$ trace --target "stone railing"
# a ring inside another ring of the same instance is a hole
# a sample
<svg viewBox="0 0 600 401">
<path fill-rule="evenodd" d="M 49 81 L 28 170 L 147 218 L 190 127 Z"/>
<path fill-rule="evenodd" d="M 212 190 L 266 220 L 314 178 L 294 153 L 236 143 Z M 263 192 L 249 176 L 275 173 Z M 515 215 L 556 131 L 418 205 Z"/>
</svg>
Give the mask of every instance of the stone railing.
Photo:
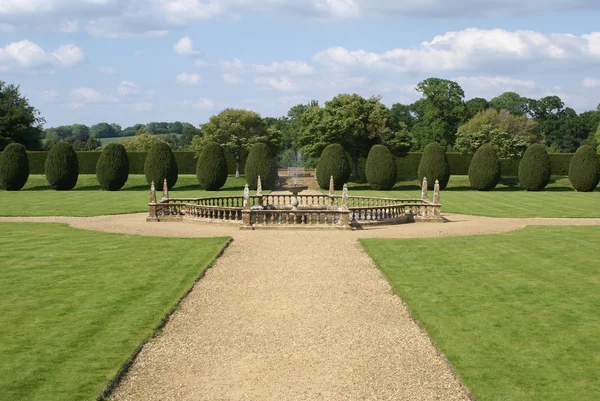
<svg viewBox="0 0 600 401">
<path fill-rule="evenodd" d="M 357 196 L 349 196 L 346 184 L 341 196 L 333 194 L 333 186 L 329 194 L 297 194 L 298 210 L 291 210 L 293 195 L 287 194 L 273 194 L 263 195 L 260 186 L 257 195 L 251 196 L 247 185 L 242 196 L 229 196 L 198 198 L 169 198 L 166 181 L 163 184 L 163 198 L 157 201 L 154 184 L 151 187 L 148 221 L 170 221 L 187 220 L 236 224 L 244 228 L 272 228 L 293 226 L 299 228 L 349 228 L 375 224 L 396 224 L 417 221 L 443 221 L 440 213 L 439 192 L 439 183 L 435 184 L 433 202 L 428 201 L 427 183 L 424 179 L 421 199 L 403 199 Z"/>
</svg>

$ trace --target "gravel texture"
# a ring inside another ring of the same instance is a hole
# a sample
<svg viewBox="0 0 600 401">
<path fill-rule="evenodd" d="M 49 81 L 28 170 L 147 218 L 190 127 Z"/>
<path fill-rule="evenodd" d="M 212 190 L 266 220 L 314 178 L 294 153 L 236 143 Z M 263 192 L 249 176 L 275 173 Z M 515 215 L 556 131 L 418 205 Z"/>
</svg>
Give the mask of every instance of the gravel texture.
<svg viewBox="0 0 600 401">
<path fill-rule="evenodd" d="M 13 221 L 64 222 L 78 228 L 146 235 L 199 237 L 230 235 L 235 239 L 224 254 L 197 284 L 165 327 L 163 333 L 144 347 L 129 373 L 112 395 L 113 400 L 214 400 L 468 400 L 469 396 L 426 334 L 411 318 L 409 312 L 356 240 L 362 237 L 429 237 L 497 233 L 520 229 L 527 225 L 599 225 L 600 219 L 504 219 L 446 214 L 447 223 L 419 223 L 352 231 L 296 231 L 288 230 L 241 231 L 235 227 L 170 222 L 146 223 L 144 214 L 84 218 L 55 217 L 43 218 L 0 218 L 0 222 Z"/>
</svg>

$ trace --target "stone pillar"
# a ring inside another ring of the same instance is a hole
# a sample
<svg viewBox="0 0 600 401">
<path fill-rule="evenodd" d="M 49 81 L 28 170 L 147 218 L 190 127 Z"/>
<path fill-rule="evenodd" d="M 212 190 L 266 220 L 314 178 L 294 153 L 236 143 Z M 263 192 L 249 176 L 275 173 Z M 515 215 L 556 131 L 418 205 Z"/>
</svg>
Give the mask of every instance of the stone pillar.
<svg viewBox="0 0 600 401">
<path fill-rule="evenodd" d="M 438 205 L 440 204 L 440 189 L 439 180 L 436 180 L 435 183 L 434 187 L 434 191 L 433 204 Z"/>
<path fill-rule="evenodd" d="M 343 188 L 342 197 L 342 208 L 345 210 L 349 209 L 348 208 L 348 188 L 347 184 L 344 184 Z"/>
<path fill-rule="evenodd" d="M 156 213 L 156 196 L 155 185 L 153 181 L 152 181 L 150 189 L 149 208 L 149 214 L 147 220 L 150 221 L 156 221 L 157 218 Z"/>
<path fill-rule="evenodd" d="M 168 192 L 168 188 L 167 179 L 165 178 L 163 182 L 163 198 L 164 200 L 168 200 L 169 196 Z"/>
<path fill-rule="evenodd" d="M 329 196 L 332 197 L 335 195 L 335 191 L 334 180 L 333 176 L 330 177 L 329 190 Z"/>
<path fill-rule="evenodd" d="M 262 196 L 262 185 L 260 175 L 258 176 L 257 185 L 256 196 Z"/>
<path fill-rule="evenodd" d="M 244 188 L 243 203 L 243 209 L 246 210 L 250 210 L 250 206 L 249 197 L 250 193 L 248 184 L 246 184 Z"/>
<path fill-rule="evenodd" d="M 422 201 L 428 201 L 428 187 L 427 178 L 425 177 L 423 178 L 422 187 L 422 193 L 421 197 Z"/>
</svg>

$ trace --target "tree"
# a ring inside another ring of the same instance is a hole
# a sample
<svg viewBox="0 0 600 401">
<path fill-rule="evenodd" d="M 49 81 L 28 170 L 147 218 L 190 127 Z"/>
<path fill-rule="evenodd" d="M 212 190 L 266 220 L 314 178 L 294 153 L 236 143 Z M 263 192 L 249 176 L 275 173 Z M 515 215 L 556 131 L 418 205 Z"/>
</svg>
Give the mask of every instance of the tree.
<svg viewBox="0 0 600 401">
<path fill-rule="evenodd" d="M 162 142 L 158 137 L 151 135 L 144 131 L 140 131 L 140 134 L 128 139 L 124 139 L 120 142 L 125 148 L 127 152 L 148 152 L 155 143 Z"/>
<path fill-rule="evenodd" d="M 218 190 L 226 183 L 228 175 L 228 168 L 224 152 L 221 145 L 213 142 L 210 142 L 205 144 L 198 158 L 196 169 L 196 174 L 201 187 L 202 188 L 211 191 Z"/>
<path fill-rule="evenodd" d="M 540 144 L 534 144 L 529 146 L 520 162 L 518 172 L 520 187 L 528 191 L 540 191 L 544 189 L 550 181 L 551 173 L 551 165 L 549 156 L 544 145 Z"/>
<path fill-rule="evenodd" d="M 136 124 L 134 125 L 126 128 L 122 131 L 120 136 L 127 137 L 131 136 L 135 136 L 141 129 L 145 128 L 145 124 Z"/>
<path fill-rule="evenodd" d="M 90 133 L 90 128 L 87 126 L 83 124 L 73 124 L 71 127 L 71 135 L 80 140 L 87 140 L 88 137 L 89 139 Z"/>
<path fill-rule="evenodd" d="M 247 161 L 246 162 L 244 174 L 250 189 L 256 189 L 259 175 L 260 176 L 263 189 L 273 190 L 277 182 L 278 174 L 277 167 L 274 155 L 271 149 L 265 143 L 257 143 L 252 146 L 249 152 Z"/>
<path fill-rule="evenodd" d="M 390 116 L 389 127 L 391 131 L 411 130 L 417 122 L 417 118 L 412 114 L 411 107 L 408 105 L 404 105 L 400 103 L 395 103 L 397 104 L 393 104 L 390 110 Z"/>
<path fill-rule="evenodd" d="M 120 128 L 118 132 L 114 126 L 104 122 L 97 124 L 90 127 L 89 132 L 90 135 L 95 138 L 109 138 L 118 137 L 120 133 Z"/>
<path fill-rule="evenodd" d="M 77 154 L 71 145 L 65 142 L 60 142 L 49 151 L 45 161 L 45 176 L 51 188 L 57 190 L 70 190 L 74 188 L 77 182 L 79 173 L 79 167 Z"/>
<path fill-rule="evenodd" d="M 450 176 L 450 166 L 445 152 L 442 146 L 435 142 L 425 147 L 418 168 L 418 176 L 419 182 L 422 182 L 425 177 L 427 181 L 429 189 L 434 189 L 435 181 L 438 180 L 441 190 L 445 189 L 448 183 Z"/>
<path fill-rule="evenodd" d="M 236 177 L 240 176 L 240 164 L 242 159 L 248 152 L 251 146 L 260 142 L 267 144 L 273 151 L 278 148 L 280 139 L 274 131 L 266 130 L 261 117 L 255 112 L 242 109 L 236 109 L 228 108 L 215 115 L 211 116 L 208 123 L 202 125 L 202 137 L 197 136 L 193 138 L 190 148 L 199 154 L 205 142 L 215 142 L 221 144 L 236 159 Z"/>
<path fill-rule="evenodd" d="M 344 148 L 339 144 L 330 144 L 324 149 L 318 162 L 316 170 L 317 181 L 321 189 L 328 189 L 330 184 L 330 178 L 333 177 L 334 181 L 334 186 L 336 190 L 342 189 L 344 184 L 347 183 L 350 176 L 350 167 Z"/>
<path fill-rule="evenodd" d="M 154 143 L 148 152 L 144 166 L 144 172 L 147 182 L 149 185 L 154 181 L 156 188 L 162 188 L 163 182 L 166 178 L 169 190 L 174 187 L 178 179 L 178 166 L 176 162 L 175 157 L 167 143 L 160 141 Z"/>
<path fill-rule="evenodd" d="M 96 167 L 96 173 L 97 179 L 101 187 L 108 191 L 119 191 L 127 181 L 129 173 L 129 162 L 125 148 L 120 143 L 110 143 L 105 148 L 99 158 Z"/>
<path fill-rule="evenodd" d="M 393 188 L 396 182 L 397 176 L 397 172 L 396 159 L 390 150 L 385 145 L 374 145 L 369 152 L 366 164 L 366 179 L 372 189 L 379 190 L 389 190 Z"/>
<path fill-rule="evenodd" d="M 28 156 L 25 147 L 21 144 L 13 143 L 8 145 L 0 155 L 0 187 L 8 191 L 20 190 L 27 182 L 29 175 L 29 167 Z"/>
<path fill-rule="evenodd" d="M 458 126 L 465 116 L 464 92 L 458 83 L 444 79 L 434 78 L 430 78 L 420 82 L 415 89 L 422 94 L 423 98 L 414 103 L 411 107 L 416 115 L 418 120 L 411 131 L 416 142 L 417 147 L 421 149 L 428 144 L 435 141 L 439 142 L 444 147 L 451 147 L 454 143 L 455 136 Z"/>
<path fill-rule="evenodd" d="M 180 141 L 182 146 L 188 146 L 191 144 L 193 137 L 201 135 L 201 130 L 188 123 L 184 123 L 183 126 L 181 134 Z"/>
<path fill-rule="evenodd" d="M 588 145 L 578 148 L 570 162 L 569 171 L 569 179 L 572 185 L 577 191 L 584 192 L 589 192 L 594 191 L 600 181 L 600 160 L 594 148 Z"/>
<path fill-rule="evenodd" d="M 566 152 L 570 153 L 574 152 L 589 135 L 585 126 L 573 108 L 562 108 L 563 104 L 558 97 L 547 97 L 540 100 L 537 104 L 543 104 L 542 100 L 550 98 L 555 102 L 544 106 L 540 106 L 533 112 L 539 125 L 540 132 L 553 152 Z"/>
<path fill-rule="evenodd" d="M 465 115 L 464 122 L 469 120 L 479 113 L 484 111 L 490 108 L 489 103 L 486 99 L 482 98 L 474 98 L 465 102 Z"/>
<path fill-rule="evenodd" d="M 503 159 L 522 156 L 530 143 L 538 141 L 536 134 L 537 130 L 537 123 L 525 115 L 516 116 L 503 109 L 500 110 L 492 108 L 479 113 L 466 123 L 460 126 L 456 136 L 455 151 L 465 153 L 473 153 L 481 146 L 486 143 L 490 143 L 497 153 L 499 158 Z"/>
<path fill-rule="evenodd" d="M 501 109 L 506 110 L 510 113 L 518 116 L 526 114 L 529 112 L 529 104 L 531 101 L 531 99 L 525 98 L 514 92 L 505 92 L 499 96 L 492 99 L 489 103 L 489 107 L 497 109 Z"/>
<path fill-rule="evenodd" d="M 18 86 L 11 85 L 7 85 L 4 81 L 0 81 L 0 150 L 4 149 L 8 144 L 15 142 L 23 145 L 30 150 L 38 150 L 42 149 L 42 144 L 41 140 L 43 133 L 42 125 L 46 122 L 37 109 L 30 105 L 28 99 L 22 95 Z"/>
<path fill-rule="evenodd" d="M 495 188 L 501 178 L 500 161 L 494 148 L 489 144 L 483 144 L 475 153 L 470 164 L 468 174 L 470 182 L 472 188 L 481 191 L 487 191 Z"/>
</svg>

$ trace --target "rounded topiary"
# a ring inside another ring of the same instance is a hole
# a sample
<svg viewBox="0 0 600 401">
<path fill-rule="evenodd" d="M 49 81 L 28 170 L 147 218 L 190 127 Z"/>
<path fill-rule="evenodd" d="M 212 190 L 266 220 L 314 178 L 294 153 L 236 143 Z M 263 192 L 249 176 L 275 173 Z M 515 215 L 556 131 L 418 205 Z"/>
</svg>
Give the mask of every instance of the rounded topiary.
<svg viewBox="0 0 600 401">
<path fill-rule="evenodd" d="M 224 185 L 227 180 L 228 172 L 227 160 L 223 149 L 220 144 L 213 142 L 207 142 L 204 146 L 198 158 L 196 166 L 196 174 L 201 187 L 204 189 L 211 191 L 220 189 Z"/>
<path fill-rule="evenodd" d="M 144 172 L 148 184 L 155 183 L 156 188 L 162 188 L 164 179 L 167 179 L 168 190 L 174 187 L 178 179 L 178 167 L 174 155 L 169 146 L 166 142 L 160 141 L 152 145 L 147 155 L 144 166 Z"/>
<path fill-rule="evenodd" d="M 367 158 L 365 172 L 367 181 L 371 187 L 376 190 L 389 190 L 393 188 L 396 182 L 397 176 L 397 169 L 395 157 L 387 147 L 383 145 L 374 145 L 370 150 Z"/>
<path fill-rule="evenodd" d="M 350 177 L 351 171 L 350 164 L 344 149 L 342 145 L 338 144 L 329 144 L 323 151 L 317 165 L 316 170 L 317 180 L 320 188 L 328 190 L 331 176 L 333 176 L 335 189 L 338 190 L 343 188 L 343 185 L 347 183 Z"/>
<path fill-rule="evenodd" d="M 21 190 L 29 178 L 29 162 L 25 146 L 17 143 L 13 143 L 8 145 L 0 155 L 0 187 L 6 190 L 11 191 Z"/>
<path fill-rule="evenodd" d="M 121 189 L 127 181 L 129 173 L 129 162 L 125 148 L 120 143 L 111 143 L 106 146 L 100 156 L 96 165 L 96 173 L 97 179 L 101 187 L 108 191 L 117 191 Z"/>
<path fill-rule="evenodd" d="M 468 174 L 472 189 L 483 191 L 494 189 L 500 180 L 501 176 L 500 161 L 494 148 L 489 144 L 485 144 L 477 149 L 470 163 Z"/>
<path fill-rule="evenodd" d="M 594 148 L 588 144 L 583 146 L 579 147 L 571 159 L 569 167 L 569 179 L 575 190 L 582 192 L 589 192 L 594 191 L 600 181 L 600 161 Z"/>
<path fill-rule="evenodd" d="M 270 190 L 274 188 L 277 182 L 278 177 L 276 160 L 274 155 L 270 148 L 265 143 L 256 143 L 250 150 L 246 161 L 244 173 L 246 181 L 251 189 L 255 190 L 257 186 L 258 175 L 261 177 L 262 188 Z"/>
<path fill-rule="evenodd" d="M 74 188 L 77 182 L 79 173 L 78 157 L 71 144 L 64 142 L 59 142 L 51 148 L 47 155 L 45 162 L 45 175 L 50 187 L 56 190 L 70 190 Z"/>
<path fill-rule="evenodd" d="M 518 171 L 520 187 L 523 189 L 530 191 L 540 191 L 544 189 L 550 181 L 551 173 L 551 162 L 545 146 L 541 144 L 533 144 L 528 147 L 523 156 L 520 162 Z"/>
<path fill-rule="evenodd" d="M 434 187 L 435 181 L 438 180 L 441 190 L 445 189 L 448 183 L 450 176 L 450 166 L 445 151 L 439 143 L 434 142 L 425 147 L 418 168 L 418 176 L 419 182 L 423 182 L 423 178 L 427 178 L 428 186 L 432 190 Z"/>
</svg>

